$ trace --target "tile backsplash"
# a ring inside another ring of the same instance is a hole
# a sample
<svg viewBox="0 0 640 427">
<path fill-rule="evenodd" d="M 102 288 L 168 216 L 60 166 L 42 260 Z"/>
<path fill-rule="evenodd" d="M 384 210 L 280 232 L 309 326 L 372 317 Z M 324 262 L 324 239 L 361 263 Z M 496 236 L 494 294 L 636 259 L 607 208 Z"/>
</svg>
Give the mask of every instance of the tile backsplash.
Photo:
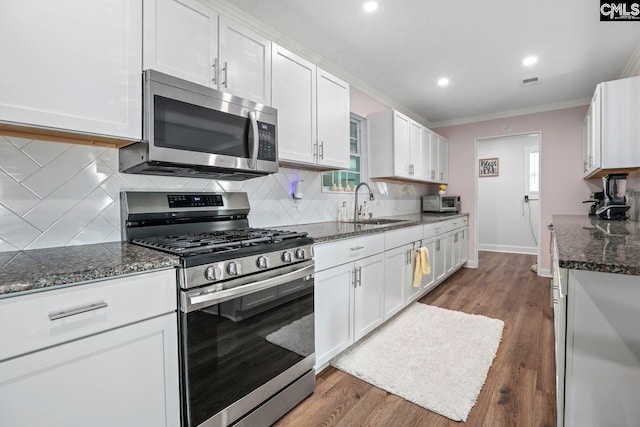
<svg viewBox="0 0 640 427">
<path fill-rule="evenodd" d="M 121 240 L 119 194 L 123 190 L 208 191 L 243 191 L 248 193 L 251 209 L 249 220 L 252 227 L 273 227 L 335 220 L 343 200 L 353 209 L 353 193 L 335 194 L 321 192 L 321 172 L 281 168 L 277 174 L 239 182 L 124 174 L 118 173 L 118 151 L 113 149 L 67 144 L 0 136 L 0 252 L 17 250 L 96 243 Z M 377 199 L 368 204 L 375 217 L 420 212 L 419 196 L 435 189 L 428 185 L 377 182 L 371 184 Z M 302 181 L 303 199 L 294 201 L 291 196 L 292 184 L 298 180 Z"/>
</svg>

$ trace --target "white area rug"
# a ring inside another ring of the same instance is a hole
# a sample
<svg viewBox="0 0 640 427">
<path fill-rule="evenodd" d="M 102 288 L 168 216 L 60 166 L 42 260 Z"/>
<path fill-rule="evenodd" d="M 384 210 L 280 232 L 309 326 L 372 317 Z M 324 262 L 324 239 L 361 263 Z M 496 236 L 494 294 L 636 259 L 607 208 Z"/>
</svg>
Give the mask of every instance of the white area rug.
<svg viewBox="0 0 640 427">
<path fill-rule="evenodd" d="M 455 421 L 465 421 L 478 396 L 500 343 L 504 324 L 501 320 L 444 309 L 416 302 L 386 324 L 332 360 L 332 365 L 371 384 Z"/>
<path fill-rule="evenodd" d="M 310 314 L 282 327 L 276 331 L 266 336 L 267 341 L 303 356 L 308 356 L 314 352 L 314 345 L 312 339 L 299 339 L 302 337 L 313 337 L 314 333 L 314 314 Z"/>
</svg>

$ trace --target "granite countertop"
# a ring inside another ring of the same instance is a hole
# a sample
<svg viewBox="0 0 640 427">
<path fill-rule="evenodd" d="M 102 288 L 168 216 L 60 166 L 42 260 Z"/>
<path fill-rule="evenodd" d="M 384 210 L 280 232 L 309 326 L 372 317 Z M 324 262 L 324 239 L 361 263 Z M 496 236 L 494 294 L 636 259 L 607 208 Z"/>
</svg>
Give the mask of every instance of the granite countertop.
<svg viewBox="0 0 640 427">
<path fill-rule="evenodd" d="M 632 221 L 609 221 L 601 220 L 585 215 L 553 215 L 552 220 L 558 248 L 558 261 L 561 268 L 603 272 L 636 275 L 640 275 L 640 223 Z"/>
<path fill-rule="evenodd" d="M 388 231 L 395 229 L 436 222 L 459 217 L 467 217 L 468 213 L 418 213 L 416 214 L 401 215 L 375 218 L 373 220 L 383 219 L 402 220 L 402 222 L 387 224 L 376 225 L 366 224 L 356 224 L 345 222 L 332 221 L 328 222 L 295 225 L 283 227 L 277 227 L 278 229 L 302 232 L 308 233 L 309 237 L 313 237 L 316 243 L 321 243 L 346 238 Z"/>
<path fill-rule="evenodd" d="M 169 268 L 179 265 L 178 257 L 124 242 L 106 243 L 9 252 L 0 252 L 0 298 L 20 295 L 26 292 L 38 291 L 125 275 Z"/>
</svg>

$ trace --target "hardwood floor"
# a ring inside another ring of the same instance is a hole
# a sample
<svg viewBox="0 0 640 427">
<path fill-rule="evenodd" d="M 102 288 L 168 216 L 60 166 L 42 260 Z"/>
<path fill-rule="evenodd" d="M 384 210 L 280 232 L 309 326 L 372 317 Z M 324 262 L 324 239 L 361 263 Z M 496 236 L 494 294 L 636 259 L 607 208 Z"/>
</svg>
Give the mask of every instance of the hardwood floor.
<svg viewBox="0 0 640 427">
<path fill-rule="evenodd" d="M 324 370 L 317 378 L 317 388 L 313 394 L 277 422 L 276 426 L 482 426 L 500 427 L 505 426 L 555 426 L 555 394 L 553 314 L 550 304 L 549 279 L 539 277 L 529 269 L 535 262 L 535 256 L 485 252 L 480 252 L 479 269 L 462 269 L 430 293 L 422 298 L 419 302 L 449 309 L 501 319 L 505 322 L 502 341 L 477 401 L 465 423 L 452 421 L 331 367 Z"/>
</svg>

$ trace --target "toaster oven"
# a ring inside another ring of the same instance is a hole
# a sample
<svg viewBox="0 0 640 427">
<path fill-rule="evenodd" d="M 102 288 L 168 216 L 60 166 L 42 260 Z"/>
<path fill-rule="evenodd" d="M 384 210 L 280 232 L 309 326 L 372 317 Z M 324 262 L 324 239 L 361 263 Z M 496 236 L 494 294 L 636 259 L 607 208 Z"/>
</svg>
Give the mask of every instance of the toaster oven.
<svg viewBox="0 0 640 427">
<path fill-rule="evenodd" d="M 426 195 L 422 197 L 422 211 L 425 212 L 456 212 L 456 213 L 460 211 L 460 196 L 454 195 Z"/>
</svg>

